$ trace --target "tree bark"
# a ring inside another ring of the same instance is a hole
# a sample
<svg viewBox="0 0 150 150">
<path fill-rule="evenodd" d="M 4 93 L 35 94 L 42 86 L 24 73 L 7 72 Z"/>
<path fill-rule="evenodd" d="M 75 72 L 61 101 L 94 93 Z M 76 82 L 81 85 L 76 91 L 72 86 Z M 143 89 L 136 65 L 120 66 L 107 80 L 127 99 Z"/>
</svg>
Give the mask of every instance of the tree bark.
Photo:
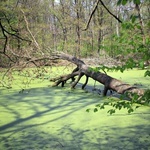
<svg viewBox="0 0 150 150">
<path fill-rule="evenodd" d="M 86 65 L 83 61 L 73 56 L 66 54 L 62 53 L 56 54 L 55 53 L 55 57 L 58 59 L 68 60 L 70 62 L 74 63 L 77 67 L 77 68 L 73 70 L 71 74 L 65 75 L 58 78 L 53 79 L 53 81 L 56 81 L 55 86 L 58 86 L 61 82 L 63 87 L 64 85 L 64 83 L 68 80 L 72 78 L 72 80 L 73 82 L 75 78 L 73 77 L 78 76 L 77 80 L 72 84 L 72 88 L 75 88 L 76 85 L 82 77 L 84 75 L 86 76 L 86 80 L 82 87 L 83 90 L 84 88 L 88 82 L 88 79 L 89 77 L 95 80 L 104 85 L 104 89 L 103 94 L 105 96 L 107 95 L 107 91 L 110 90 L 116 91 L 116 92 L 120 94 L 124 94 L 126 93 L 130 95 L 135 93 L 140 96 L 141 96 L 144 94 L 144 90 L 123 82 L 120 80 L 114 78 L 104 73 L 102 73 L 98 71 L 97 72 L 93 70 L 90 66 Z"/>
</svg>

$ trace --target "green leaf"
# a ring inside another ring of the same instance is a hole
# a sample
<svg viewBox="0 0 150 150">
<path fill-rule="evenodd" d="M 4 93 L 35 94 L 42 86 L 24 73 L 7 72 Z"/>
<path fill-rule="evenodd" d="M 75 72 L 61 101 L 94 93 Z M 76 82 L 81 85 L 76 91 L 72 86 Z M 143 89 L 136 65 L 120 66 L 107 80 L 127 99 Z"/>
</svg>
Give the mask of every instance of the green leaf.
<svg viewBox="0 0 150 150">
<path fill-rule="evenodd" d="M 94 108 L 94 112 L 97 112 L 99 110 L 96 108 Z"/>
<path fill-rule="evenodd" d="M 128 113 L 130 113 L 134 111 L 131 107 L 128 111 Z"/>
<path fill-rule="evenodd" d="M 126 4 L 128 0 L 122 0 L 122 5 L 126 5 Z"/>
<path fill-rule="evenodd" d="M 122 74 L 125 70 L 126 69 L 122 66 L 120 69 L 120 70 Z"/>
<path fill-rule="evenodd" d="M 138 4 L 139 5 L 141 3 L 140 0 L 133 0 L 134 4 Z"/>
<path fill-rule="evenodd" d="M 100 107 L 100 104 L 96 104 L 98 105 L 95 105 L 95 107 Z"/>
<path fill-rule="evenodd" d="M 118 0 L 117 5 L 126 5 L 128 1 L 129 0 Z"/>
<path fill-rule="evenodd" d="M 149 76 L 150 76 L 150 70 L 148 70 L 144 73 L 144 77 Z"/>
<path fill-rule="evenodd" d="M 89 112 L 90 110 L 91 109 L 86 109 L 86 112 Z"/>
<path fill-rule="evenodd" d="M 131 107 L 129 103 L 127 103 L 124 105 L 126 108 L 130 108 Z"/>
<path fill-rule="evenodd" d="M 119 109 L 120 110 L 121 110 L 122 106 L 120 104 Z"/>
<path fill-rule="evenodd" d="M 139 108 L 141 106 L 136 106 L 135 109 Z"/>
<path fill-rule="evenodd" d="M 122 0 L 118 0 L 117 5 L 121 5 L 122 4 Z"/>
<path fill-rule="evenodd" d="M 102 104 L 106 105 L 109 105 L 109 102 L 105 102 Z"/>
<path fill-rule="evenodd" d="M 104 109 L 105 108 L 104 105 L 101 105 L 100 109 Z"/>
<path fill-rule="evenodd" d="M 109 110 L 108 110 L 107 114 L 108 112 L 111 116 L 114 112 L 115 114 L 115 109 L 111 109 Z"/>
<path fill-rule="evenodd" d="M 144 69 L 144 61 L 142 61 L 139 63 L 140 67 L 140 68 Z"/>
<path fill-rule="evenodd" d="M 135 15 L 131 15 L 130 20 L 131 18 L 132 23 L 136 22 L 134 21 L 139 17 Z"/>
</svg>

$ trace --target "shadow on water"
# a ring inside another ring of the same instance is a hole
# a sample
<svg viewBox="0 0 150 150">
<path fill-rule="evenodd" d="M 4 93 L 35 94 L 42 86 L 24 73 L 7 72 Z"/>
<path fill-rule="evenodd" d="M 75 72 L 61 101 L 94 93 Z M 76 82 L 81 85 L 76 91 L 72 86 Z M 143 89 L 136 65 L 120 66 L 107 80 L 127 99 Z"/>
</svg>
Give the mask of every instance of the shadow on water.
<svg viewBox="0 0 150 150">
<path fill-rule="evenodd" d="M 82 149 L 89 150 L 114 150 L 128 150 L 139 149 L 148 150 L 148 147 L 150 147 L 150 134 L 149 125 L 144 125 L 144 123 L 139 125 L 133 125 L 131 124 L 127 126 L 111 125 L 110 120 L 115 122 L 118 116 L 116 115 L 115 119 L 112 118 L 114 117 L 110 117 L 105 114 L 102 118 L 107 119 L 103 122 L 98 122 L 94 125 L 94 120 L 101 120 L 98 115 L 92 114 L 91 116 L 85 112 L 86 108 L 90 106 L 100 102 L 99 97 L 95 97 L 90 93 L 86 93 L 83 91 L 78 92 L 69 90 L 64 88 L 62 92 L 62 88 L 56 87 L 58 88 L 38 88 L 27 90 L 21 93 L 17 92 L 12 92 L 8 94 L 3 95 L 0 99 L 0 111 L 1 115 L 0 124 L 0 149 L 7 150 L 45 150 L 56 150 L 84 150 Z M 150 114 L 147 114 L 146 119 L 147 121 Z M 93 122 L 93 125 L 90 125 L 91 121 Z M 99 115 L 102 117 L 103 114 Z"/>
<path fill-rule="evenodd" d="M 102 128 L 95 128 L 92 130 L 86 129 L 80 130 L 76 130 L 72 128 L 69 124 L 68 124 L 57 130 L 58 134 L 50 134 L 50 132 L 47 132 L 38 130 L 34 130 L 34 128 L 30 128 L 27 130 L 23 130 L 20 132 L 9 137 L 4 136 L 0 137 L 1 144 L 3 144 L 4 149 L 10 150 L 14 149 L 15 150 L 21 149 L 19 150 L 26 150 L 30 149 L 37 150 L 70 150 L 84 150 L 82 149 L 89 150 L 93 149 L 96 150 L 113 150 L 111 149 L 118 150 L 141 150 L 141 149 L 145 150 L 149 150 L 150 144 L 149 137 L 150 139 L 150 132 L 148 135 L 149 128 L 148 126 L 143 128 L 143 126 L 135 126 L 127 128 L 110 128 L 109 126 L 105 126 Z M 89 134 L 93 135 L 89 137 Z"/>
<path fill-rule="evenodd" d="M 24 93 L 15 93 L 14 95 L 10 95 L 4 96 L 7 101 L 0 102 L 1 107 L 5 108 L 9 113 L 14 115 L 15 116 L 15 120 L 7 124 L 0 126 L 0 131 L 3 131 L 16 125 L 23 122 L 30 120 L 34 118 L 37 118 L 44 115 L 50 112 L 52 115 L 53 111 L 57 110 L 57 113 L 63 111 L 66 107 L 71 105 L 78 106 L 78 102 L 82 104 L 78 107 L 72 107 L 67 113 L 63 114 L 57 118 L 47 121 L 50 122 L 56 121 L 59 119 L 67 116 L 76 111 L 80 110 L 80 109 L 85 107 L 92 103 L 96 102 L 96 100 L 92 101 L 86 101 L 87 95 L 80 95 L 73 98 L 75 99 L 71 99 L 67 100 L 67 98 L 71 92 L 63 91 L 63 94 L 61 90 L 61 88 L 55 90 L 55 88 L 47 89 L 49 88 L 44 88 L 43 90 L 41 89 L 32 89 L 32 91 L 24 91 Z M 17 108 L 19 103 L 19 107 L 21 106 L 21 103 L 25 103 L 28 105 L 27 110 L 32 110 L 35 112 L 33 114 L 22 119 L 19 111 L 23 111 L 20 109 L 22 108 Z M 43 108 L 45 110 L 38 110 L 37 105 Z M 56 96 L 62 98 L 57 100 L 55 100 L 55 95 L 58 95 Z M 10 107 L 13 103 L 14 107 Z M 26 98 L 28 97 L 27 101 L 23 99 L 27 99 Z M 37 96 L 40 95 L 40 97 Z M 84 101 L 81 100 L 85 99 L 84 100 Z"/>
</svg>

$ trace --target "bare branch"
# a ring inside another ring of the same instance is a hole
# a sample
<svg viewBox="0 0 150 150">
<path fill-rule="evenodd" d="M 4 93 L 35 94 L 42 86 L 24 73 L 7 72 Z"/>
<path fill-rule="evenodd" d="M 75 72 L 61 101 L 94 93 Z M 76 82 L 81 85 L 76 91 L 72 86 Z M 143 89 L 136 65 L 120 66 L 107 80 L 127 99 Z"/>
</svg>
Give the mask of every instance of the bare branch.
<svg viewBox="0 0 150 150">
<path fill-rule="evenodd" d="M 10 32 L 6 30 L 3 26 L 1 22 L 1 18 L 0 21 L 0 27 L 2 28 L 3 32 L 5 32 L 10 35 L 13 36 L 17 37 L 17 38 L 28 42 L 32 42 L 30 40 L 26 39 L 25 39 L 21 37 L 16 34 Z"/>
<path fill-rule="evenodd" d="M 4 55 L 6 51 L 6 47 L 8 39 L 8 38 L 5 33 L 5 30 L 1 22 L 1 18 L 0 21 L 0 25 L 3 35 L 5 38 L 5 42 L 3 51 Z"/>
<path fill-rule="evenodd" d="M 94 15 L 95 12 L 98 6 L 99 2 L 101 3 L 103 7 L 107 10 L 107 12 L 111 15 L 117 20 L 118 20 L 119 23 L 122 23 L 122 21 L 116 16 L 111 12 L 110 11 L 103 2 L 102 0 L 97 0 L 96 4 L 90 16 L 86 25 L 85 29 L 82 30 L 84 31 L 88 29 L 88 28 L 93 15 Z"/>
<path fill-rule="evenodd" d="M 17 33 L 18 31 L 18 29 L 14 29 L 11 24 L 10 21 L 10 20 L 4 12 L 3 13 L 4 17 L 5 16 L 4 20 L 5 19 L 10 27 L 11 30 Z"/>
<path fill-rule="evenodd" d="M 98 6 L 99 0 L 97 0 L 96 4 L 90 16 L 89 17 L 88 21 L 86 25 L 86 28 L 82 30 L 85 31 L 88 29 L 88 28 L 93 15 L 94 15 L 95 12 Z"/>
<path fill-rule="evenodd" d="M 122 23 L 122 21 L 116 16 L 112 13 L 110 11 L 103 2 L 102 0 L 99 0 L 105 9 L 107 10 L 109 14 L 113 16 L 116 20 L 118 20 L 119 23 Z"/>
<path fill-rule="evenodd" d="M 6 48 L 8 40 L 8 38 L 7 34 L 15 37 L 18 39 L 21 39 L 23 41 L 32 42 L 30 40 L 22 38 L 23 37 L 18 36 L 18 30 L 13 29 L 13 27 L 11 25 L 9 20 L 5 14 L 3 12 L 4 18 L 0 18 L 0 27 L 2 31 L 5 41 L 4 45 L 3 52 L 0 52 L 1 53 L 5 54 L 12 62 L 12 60 L 10 59 L 11 58 L 7 56 L 9 55 L 6 55 Z M 7 30 L 6 29 L 2 24 L 2 19 L 5 19 L 10 27 L 11 31 L 14 31 L 16 33 L 12 33 Z"/>
<path fill-rule="evenodd" d="M 29 28 L 28 22 L 24 12 L 21 8 L 21 12 L 23 13 L 24 20 L 26 24 L 26 27 L 28 31 L 31 36 L 36 47 L 37 48 L 39 49 L 39 45 L 36 40 Z"/>
</svg>

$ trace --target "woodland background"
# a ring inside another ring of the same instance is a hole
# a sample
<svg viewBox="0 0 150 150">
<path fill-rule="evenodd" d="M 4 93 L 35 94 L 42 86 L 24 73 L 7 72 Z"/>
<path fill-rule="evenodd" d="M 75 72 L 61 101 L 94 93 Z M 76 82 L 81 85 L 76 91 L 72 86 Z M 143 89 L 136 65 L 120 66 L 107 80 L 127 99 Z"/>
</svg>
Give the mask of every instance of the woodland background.
<svg viewBox="0 0 150 150">
<path fill-rule="evenodd" d="M 150 37 L 149 39 L 150 31 L 150 4 L 149 0 L 105 0 L 104 2 L 95 0 L 28 0 L 1 0 L 0 5 L 0 29 L 1 27 L 0 36 L 0 67 L 8 67 L 25 65 L 26 67 L 31 61 L 33 65 L 49 65 L 49 57 L 53 51 L 61 51 L 79 57 L 98 57 L 102 56 L 104 58 L 109 57 L 114 59 L 123 63 L 125 68 L 131 68 L 135 66 L 144 67 L 145 64 L 149 63 L 150 49 Z M 36 63 L 38 59 L 38 64 Z"/>
</svg>

